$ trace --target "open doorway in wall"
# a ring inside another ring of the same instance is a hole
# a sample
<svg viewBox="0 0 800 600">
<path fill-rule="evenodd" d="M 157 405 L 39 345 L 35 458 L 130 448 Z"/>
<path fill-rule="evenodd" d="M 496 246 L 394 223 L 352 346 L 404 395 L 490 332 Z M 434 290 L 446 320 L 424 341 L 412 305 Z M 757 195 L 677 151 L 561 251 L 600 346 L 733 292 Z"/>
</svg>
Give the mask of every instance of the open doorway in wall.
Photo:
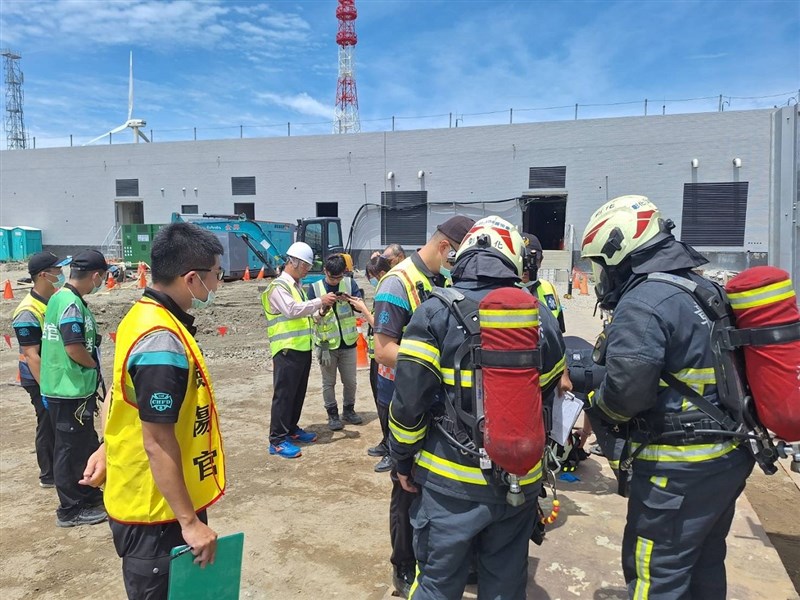
<svg viewBox="0 0 800 600">
<path fill-rule="evenodd" d="M 536 236 L 540 241 L 544 250 L 563 250 L 565 246 L 565 234 L 566 196 L 562 195 L 551 196 L 529 196 L 525 198 L 527 203 L 523 213 L 523 230 Z"/>
<path fill-rule="evenodd" d="M 143 207 L 143 201 L 115 201 L 115 216 L 116 224 L 121 226 L 123 225 L 140 224 L 144 224 Z"/>
</svg>

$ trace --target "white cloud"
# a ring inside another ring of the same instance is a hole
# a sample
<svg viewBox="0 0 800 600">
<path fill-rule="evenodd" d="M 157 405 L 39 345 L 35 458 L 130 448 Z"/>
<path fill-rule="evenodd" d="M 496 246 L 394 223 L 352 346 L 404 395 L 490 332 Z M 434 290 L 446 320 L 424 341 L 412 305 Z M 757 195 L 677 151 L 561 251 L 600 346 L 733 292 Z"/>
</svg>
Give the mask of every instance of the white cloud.
<svg viewBox="0 0 800 600">
<path fill-rule="evenodd" d="M 308 95 L 307 93 L 303 92 L 293 95 L 283 95 L 271 93 L 260 93 L 255 96 L 261 100 L 281 107 L 290 109 L 301 114 L 329 119 L 333 119 L 333 110 L 331 106 L 324 104 Z"/>
</svg>

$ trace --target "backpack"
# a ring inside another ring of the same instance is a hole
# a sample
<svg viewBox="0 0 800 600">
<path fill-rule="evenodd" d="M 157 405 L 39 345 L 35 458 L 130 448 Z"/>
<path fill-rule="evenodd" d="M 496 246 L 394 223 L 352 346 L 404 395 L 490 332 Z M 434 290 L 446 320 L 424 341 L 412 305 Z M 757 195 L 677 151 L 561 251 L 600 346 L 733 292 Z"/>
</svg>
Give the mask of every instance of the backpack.
<svg viewBox="0 0 800 600">
<path fill-rule="evenodd" d="M 780 442 L 778 449 L 762 418 L 767 418 L 770 428 L 789 437 L 788 441 L 800 440 L 800 392 L 796 380 L 800 372 L 800 315 L 794 302 L 795 295 L 787 272 L 771 267 L 752 267 L 730 281 L 725 290 L 711 291 L 686 278 L 667 273 L 650 273 L 647 278 L 676 286 L 689 293 L 711 322 L 710 335 L 718 396 L 722 409 L 713 404 L 686 384 L 668 373 L 662 373 L 662 380 L 685 396 L 709 418 L 701 423 L 684 422 L 677 416 L 666 423 L 664 428 L 649 439 L 648 444 L 664 438 L 680 437 L 692 441 L 705 435 L 719 435 L 743 440 L 765 474 L 774 474 L 777 470 L 775 463 L 786 442 Z M 638 454 L 647 444 L 643 444 L 620 464 L 621 469 L 628 470 Z M 780 297 L 768 295 L 776 289 L 789 290 Z M 783 303 L 776 313 L 773 306 L 777 301 Z M 745 329 L 740 325 L 757 325 Z M 762 372 L 766 364 L 770 372 Z"/>
<path fill-rule="evenodd" d="M 492 469 L 497 477 L 509 486 L 507 501 L 513 506 L 521 505 L 525 499 L 518 481 L 541 461 L 544 453 L 545 436 L 539 373 L 541 366 L 541 354 L 539 348 L 538 300 L 520 288 L 506 287 L 492 290 L 478 302 L 468 298 L 455 288 L 436 288 L 430 292 L 445 304 L 464 332 L 465 338 L 456 351 L 454 358 L 454 393 L 444 395 L 445 418 L 436 420 L 436 425 L 449 442 L 478 461 L 481 469 Z M 473 369 L 471 411 L 464 410 L 462 401 L 461 370 Z"/>
</svg>

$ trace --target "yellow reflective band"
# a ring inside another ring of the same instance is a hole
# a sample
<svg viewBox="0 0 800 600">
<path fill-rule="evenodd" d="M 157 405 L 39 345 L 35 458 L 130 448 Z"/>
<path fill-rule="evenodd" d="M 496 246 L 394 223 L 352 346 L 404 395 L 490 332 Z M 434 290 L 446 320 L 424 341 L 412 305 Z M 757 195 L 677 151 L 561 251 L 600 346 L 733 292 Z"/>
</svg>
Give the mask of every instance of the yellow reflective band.
<svg viewBox="0 0 800 600">
<path fill-rule="evenodd" d="M 611 468 L 615 470 L 619 470 L 619 465 L 620 461 L 618 460 L 608 460 L 608 463 Z"/>
<path fill-rule="evenodd" d="M 389 415 L 389 429 L 397 441 L 402 444 L 413 445 L 426 437 L 427 429 L 427 424 L 424 424 L 424 415 L 420 419 L 411 429 L 405 427 L 401 424 L 393 417 L 390 404 Z"/>
<path fill-rule="evenodd" d="M 456 386 L 455 377 L 455 369 L 442 367 L 441 370 L 442 381 L 445 385 Z M 471 388 L 473 384 L 473 370 L 460 370 L 460 387 Z"/>
<path fill-rule="evenodd" d="M 565 357 L 562 357 L 554 367 L 554 368 L 547 372 L 540 375 L 540 387 L 545 387 L 564 371 L 565 365 Z"/>
<path fill-rule="evenodd" d="M 420 572 L 419 563 L 417 563 L 415 569 L 415 577 L 414 581 L 411 586 L 409 591 L 408 600 L 413 600 L 414 594 L 418 588 L 418 584 L 420 577 Z"/>
<path fill-rule="evenodd" d="M 663 489 L 666 488 L 668 481 L 668 477 L 658 476 L 650 476 L 650 482 L 656 486 Z"/>
<path fill-rule="evenodd" d="M 481 327 L 492 328 L 515 328 L 538 327 L 539 323 L 538 318 L 538 309 L 532 309 L 511 310 L 491 309 L 479 309 L 479 320 Z"/>
<path fill-rule="evenodd" d="M 653 541 L 638 536 L 635 551 L 636 584 L 634 589 L 633 600 L 648 600 L 650 587 L 650 564 L 653 547 Z"/>
<path fill-rule="evenodd" d="M 775 283 L 752 290 L 727 294 L 734 310 L 738 310 L 771 304 L 787 299 L 796 297 L 790 279 Z"/>
<path fill-rule="evenodd" d="M 403 338 L 398 353 L 400 355 L 406 355 L 423 361 L 433 366 L 437 373 L 440 369 L 440 352 L 435 346 L 416 340 L 412 340 Z"/>
<path fill-rule="evenodd" d="M 487 475 L 480 468 L 467 466 L 439 457 L 432 453 L 423 450 L 418 453 L 416 461 L 417 465 L 446 478 L 477 485 L 487 485 Z M 542 464 L 540 460 L 528 473 L 519 480 L 521 485 L 527 485 L 535 483 L 541 479 L 542 469 Z"/>
<path fill-rule="evenodd" d="M 603 412 L 609 416 L 616 421 L 623 422 L 627 421 L 629 418 L 619 414 L 610 409 L 605 403 L 601 395 L 598 399 L 593 401 L 593 403 L 599 406 Z"/>
<path fill-rule="evenodd" d="M 642 460 L 658 462 L 683 462 L 692 463 L 701 462 L 721 457 L 734 450 L 739 444 L 735 441 L 730 441 L 714 444 L 701 444 L 682 446 L 678 446 L 655 444 L 648 444 L 637 456 L 637 460 Z M 631 446 L 631 453 L 635 452 L 641 444 L 633 442 Z"/>
<path fill-rule="evenodd" d="M 423 439 L 427 433 L 427 425 L 420 430 L 414 431 L 404 429 L 391 420 L 389 422 L 389 428 L 394 437 L 399 443 L 407 445 L 412 445 Z"/>
</svg>

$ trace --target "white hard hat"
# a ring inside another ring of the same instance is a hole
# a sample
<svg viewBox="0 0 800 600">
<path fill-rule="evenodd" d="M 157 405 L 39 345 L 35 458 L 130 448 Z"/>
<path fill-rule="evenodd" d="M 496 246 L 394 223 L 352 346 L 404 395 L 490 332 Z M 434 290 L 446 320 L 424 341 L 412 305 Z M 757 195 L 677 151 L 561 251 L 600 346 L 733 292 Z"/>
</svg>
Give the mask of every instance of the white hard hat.
<svg viewBox="0 0 800 600">
<path fill-rule="evenodd" d="M 301 260 L 309 265 L 313 265 L 313 250 L 306 242 L 295 242 L 290 246 L 286 252 L 287 256 Z"/>
</svg>

